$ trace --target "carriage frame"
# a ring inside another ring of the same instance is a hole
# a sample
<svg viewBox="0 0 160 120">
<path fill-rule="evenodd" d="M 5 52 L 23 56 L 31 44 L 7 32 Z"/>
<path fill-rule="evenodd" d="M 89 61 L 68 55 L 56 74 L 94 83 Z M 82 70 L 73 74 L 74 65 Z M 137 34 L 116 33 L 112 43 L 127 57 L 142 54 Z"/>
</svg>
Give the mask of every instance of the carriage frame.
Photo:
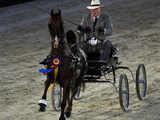
<svg viewBox="0 0 160 120">
<path fill-rule="evenodd" d="M 91 71 L 93 69 L 99 69 L 101 73 L 102 77 L 103 75 L 105 79 L 103 80 L 99 79 L 99 76 L 98 78 L 93 74 L 85 73 L 83 77 L 85 83 L 110 83 L 119 95 L 119 100 L 120 106 L 123 111 L 127 112 L 129 107 L 129 83 L 127 75 L 124 73 L 120 74 L 119 80 L 119 84 L 117 87 L 116 75 L 116 71 L 119 70 L 124 70 L 128 71 L 131 76 L 132 80 L 134 81 L 136 90 L 137 96 L 139 100 L 144 100 L 146 96 L 147 92 L 147 76 L 145 66 L 144 64 L 139 64 L 136 71 L 136 75 L 135 76 L 130 68 L 126 66 L 121 66 L 122 62 L 119 62 L 118 59 L 120 58 L 112 56 L 109 63 L 106 63 L 106 61 L 96 60 L 89 60 L 87 61 L 89 65 L 91 63 L 93 66 L 88 65 L 88 69 L 90 67 L 92 68 L 87 71 Z M 60 111 L 60 107 L 62 95 L 62 88 L 60 88 L 58 84 L 56 84 L 51 93 L 52 100 L 52 104 L 53 108 L 57 111 Z M 74 98 L 75 100 L 78 99 L 79 99 L 80 92 L 80 88 L 78 88 L 77 92 Z M 112 72 L 113 79 L 109 79 L 105 76 Z"/>
</svg>

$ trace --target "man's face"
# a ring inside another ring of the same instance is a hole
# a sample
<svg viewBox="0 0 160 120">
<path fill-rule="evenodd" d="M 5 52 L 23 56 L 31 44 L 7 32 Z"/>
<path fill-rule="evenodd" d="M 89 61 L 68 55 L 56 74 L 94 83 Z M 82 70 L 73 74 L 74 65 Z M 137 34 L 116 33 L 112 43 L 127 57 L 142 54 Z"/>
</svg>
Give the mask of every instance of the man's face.
<svg viewBox="0 0 160 120">
<path fill-rule="evenodd" d="M 99 15 L 101 11 L 101 8 L 97 8 L 95 9 L 90 9 L 91 16 L 94 17 Z"/>
</svg>

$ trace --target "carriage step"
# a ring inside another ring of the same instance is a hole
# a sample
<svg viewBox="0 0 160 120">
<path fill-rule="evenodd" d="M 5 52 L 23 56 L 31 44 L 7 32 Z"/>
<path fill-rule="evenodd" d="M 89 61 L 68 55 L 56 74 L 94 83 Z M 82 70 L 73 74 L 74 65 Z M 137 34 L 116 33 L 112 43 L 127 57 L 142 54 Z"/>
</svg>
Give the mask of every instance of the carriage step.
<svg viewBox="0 0 160 120">
<path fill-rule="evenodd" d="M 98 83 L 102 83 L 109 82 L 110 84 L 111 80 L 110 79 L 106 80 L 102 80 L 92 79 L 84 79 L 85 84 L 86 83 L 89 82 L 87 83 L 91 82 L 94 83 L 94 82 Z"/>
<path fill-rule="evenodd" d="M 88 79 L 87 80 L 91 79 L 95 79 L 95 80 L 100 78 L 100 76 L 84 76 L 84 79 Z"/>
<path fill-rule="evenodd" d="M 88 63 L 94 63 L 103 64 L 107 64 L 107 61 L 105 60 L 88 60 Z"/>
</svg>

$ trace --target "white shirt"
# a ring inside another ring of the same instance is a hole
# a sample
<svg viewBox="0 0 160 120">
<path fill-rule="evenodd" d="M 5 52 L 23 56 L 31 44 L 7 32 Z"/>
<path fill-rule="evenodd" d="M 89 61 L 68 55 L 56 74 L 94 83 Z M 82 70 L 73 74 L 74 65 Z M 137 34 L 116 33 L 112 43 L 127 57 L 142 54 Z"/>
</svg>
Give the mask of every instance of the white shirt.
<svg viewBox="0 0 160 120">
<path fill-rule="evenodd" d="M 99 16 L 95 16 L 93 17 L 92 18 L 95 23 L 95 19 L 97 18 L 98 20 Z"/>
</svg>

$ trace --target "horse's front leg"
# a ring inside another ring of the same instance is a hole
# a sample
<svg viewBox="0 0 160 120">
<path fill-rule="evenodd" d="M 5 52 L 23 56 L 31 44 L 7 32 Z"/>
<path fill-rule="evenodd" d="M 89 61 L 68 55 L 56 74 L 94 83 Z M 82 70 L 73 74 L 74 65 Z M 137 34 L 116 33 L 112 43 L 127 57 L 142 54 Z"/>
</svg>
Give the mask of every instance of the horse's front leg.
<svg viewBox="0 0 160 120">
<path fill-rule="evenodd" d="M 72 109 L 73 99 L 78 89 L 78 87 L 74 87 L 76 88 L 72 88 L 71 91 L 69 91 L 71 95 L 72 96 L 68 96 L 68 105 L 67 109 L 65 113 L 65 114 L 68 119 L 71 115 Z"/>
<path fill-rule="evenodd" d="M 44 92 L 42 98 L 39 102 L 40 109 L 39 110 L 40 112 L 44 112 L 46 109 L 47 103 L 47 99 L 46 101 L 47 97 L 47 92 L 51 82 L 51 79 L 49 75 L 47 75 L 47 80 L 45 82 L 45 87 Z"/>
<path fill-rule="evenodd" d="M 63 99 L 61 105 L 61 114 L 59 120 L 65 120 L 65 118 L 64 113 L 67 101 L 67 99 L 69 95 L 69 87 L 64 87 L 63 90 Z"/>
</svg>

